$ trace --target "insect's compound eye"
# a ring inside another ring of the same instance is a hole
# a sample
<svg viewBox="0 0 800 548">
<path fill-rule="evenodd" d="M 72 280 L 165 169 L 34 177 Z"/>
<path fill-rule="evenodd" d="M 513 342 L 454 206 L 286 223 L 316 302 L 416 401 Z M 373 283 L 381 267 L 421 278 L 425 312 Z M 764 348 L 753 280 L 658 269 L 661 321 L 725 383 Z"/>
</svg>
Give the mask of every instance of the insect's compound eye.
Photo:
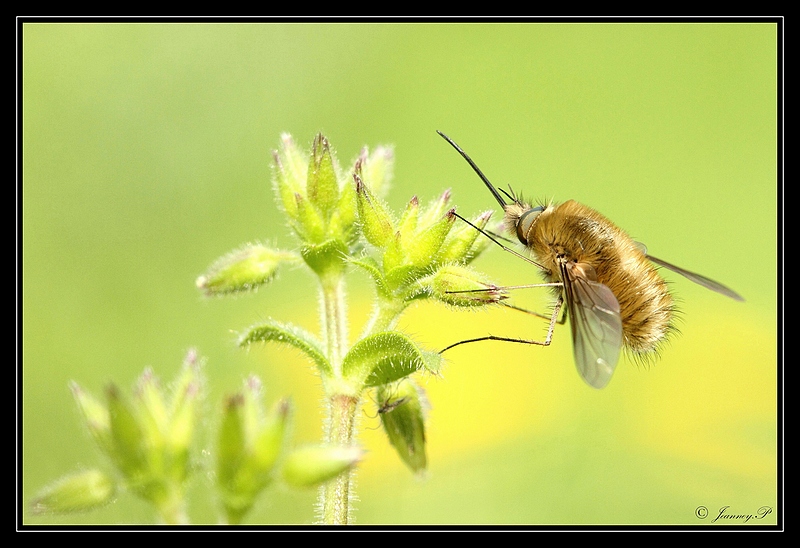
<svg viewBox="0 0 800 548">
<path fill-rule="evenodd" d="M 528 235 L 534 222 L 538 216 L 543 210 L 544 206 L 537 206 L 526 211 L 520 215 L 516 228 L 519 241 L 524 245 L 528 245 Z"/>
</svg>

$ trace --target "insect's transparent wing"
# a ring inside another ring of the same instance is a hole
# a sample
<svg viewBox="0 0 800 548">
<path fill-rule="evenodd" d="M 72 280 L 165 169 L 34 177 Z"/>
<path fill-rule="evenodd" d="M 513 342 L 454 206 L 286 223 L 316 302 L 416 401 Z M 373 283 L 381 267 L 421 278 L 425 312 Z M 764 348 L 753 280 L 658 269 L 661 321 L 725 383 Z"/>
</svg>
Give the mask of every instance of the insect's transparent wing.
<svg viewBox="0 0 800 548">
<path fill-rule="evenodd" d="M 702 286 L 738 301 L 744 301 L 744 298 L 731 289 L 717 282 L 699 274 L 689 271 L 647 254 L 647 258 L 652 262 L 658 265 L 673 271 Z"/>
<path fill-rule="evenodd" d="M 610 380 L 618 361 L 622 343 L 622 324 L 619 304 L 615 296 L 607 286 L 587 278 L 581 268 L 573 268 L 567 273 L 565 288 L 566 299 L 571 322 L 575 363 L 581 377 L 591 386 L 599 389 L 605 387 Z"/>
<path fill-rule="evenodd" d="M 744 298 L 734 291 L 720 283 L 699 274 L 689 271 L 648 254 L 646 246 L 639 242 L 634 242 L 639 249 L 645 254 L 650 261 L 658 265 L 673 271 L 702 286 L 738 301 L 744 301 Z"/>
</svg>

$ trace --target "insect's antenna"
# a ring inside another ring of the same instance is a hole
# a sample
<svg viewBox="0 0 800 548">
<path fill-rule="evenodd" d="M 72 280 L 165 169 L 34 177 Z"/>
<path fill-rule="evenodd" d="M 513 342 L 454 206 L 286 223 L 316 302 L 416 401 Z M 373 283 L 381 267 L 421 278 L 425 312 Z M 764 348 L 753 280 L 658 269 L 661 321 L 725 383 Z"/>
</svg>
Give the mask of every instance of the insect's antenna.
<svg viewBox="0 0 800 548">
<path fill-rule="evenodd" d="M 453 215 L 481 233 L 504 250 L 543 270 L 546 270 L 544 266 L 524 255 L 504 245 L 490 233 L 477 226 L 454 211 Z"/>
<path fill-rule="evenodd" d="M 504 189 L 500 188 L 499 191 L 506 195 L 513 203 L 517 200 L 514 195 L 513 190 L 509 185 L 509 190 L 510 192 L 505 191 Z"/>
<path fill-rule="evenodd" d="M 437 133 L 441 136 L 456 149 L 469 164 L 485 184 L 498 202 L 504 209 L 508 204 L 501 195 L 471 158 L 451 139 L 446 135 L 437 129 Z"/>
</svg>

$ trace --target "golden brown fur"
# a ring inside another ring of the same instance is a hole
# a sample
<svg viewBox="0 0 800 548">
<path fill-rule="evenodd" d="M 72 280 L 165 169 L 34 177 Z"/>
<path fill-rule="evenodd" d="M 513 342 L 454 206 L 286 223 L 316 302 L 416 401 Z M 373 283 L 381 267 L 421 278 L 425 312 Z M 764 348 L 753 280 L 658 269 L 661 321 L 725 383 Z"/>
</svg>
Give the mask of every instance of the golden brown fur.
<svg viewBox="0 0 800 548">
<path fill-rule="evenodd" d="M 560 204 L 548 204 L 519 237 L 532 252 L 536 261 L 544 267 L 547 281 L 562 282 L 558 261 L 584 263 L 594 268 L 598 282 L 607 286 L 619 301 L 624 344 L 627 349 L 637 354 L 653 352 L 669 333 L 674 314 L 674 304 L 665 282 L 639 246 L 622 230 L 598 212 L 577 202 L 571 200 Z M 528 205 L 516 202 L 505 206 L 505 223 L 510 232 L 516 234 L 521 216 L 532 208 Z"/>
</svg>

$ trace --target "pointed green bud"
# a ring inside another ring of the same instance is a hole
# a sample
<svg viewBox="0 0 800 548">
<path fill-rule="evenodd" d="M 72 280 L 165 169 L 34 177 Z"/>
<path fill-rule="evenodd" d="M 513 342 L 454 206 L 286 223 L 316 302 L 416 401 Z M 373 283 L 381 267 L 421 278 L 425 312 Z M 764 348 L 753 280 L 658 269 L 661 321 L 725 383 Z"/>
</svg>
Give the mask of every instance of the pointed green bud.
<svg viewBox="0 0 800 548">
<path fill-rule="evenodd" d="M 433 298 L 450 305 L 462 307 L 474 307 L 497 303 L 507 297 L 502 289 L 488 281 L 484 276 L 467 267 L 456 264 L 449 264 L 441 267 L 435 273 L 420 280 L 418 285 Z"/>
<path fill-rule="evenodd" d="M 271 482 L 273 469 L 283 448 L 290 409 L 289 401 L 281 400 L 266 417 L 262 416 L 261 383 L 255 376 L 247 380 L 243 392 L 229 398 L 226 402 L 218 439 L 217 480 L 223 504 L 230 523 L 238 523 L 252 506 L 259 493 Z"/>
<path fill-rule="evenodd" d="M 87 470 L 66 476 L 41 491 L 32 502 L 31 512 L 35 515 L 70 513 L 86 511 L 105 505 L 112 501 L 116 491 L 116 486 L 113 480 L 105 474 L 97 470 Z"/>
<path fill-rule="evenodd" d="M 490 240 L 478 230 L 476 228 L 484 229 L 492 215 L 492 211 L 487 211 L 477 217 L 472 223 L 474 227 L 466 223 L 460 222 L 457 225 L 451 232 L 440 253 L 439 260 L 443 263 L 459 262 L 463 264 L 469 263 L 481 253 L 487 247 Z"/>
<path fill-rule="evenodd" d="M 106 405 L 95 398 L 73 381 L 70 386 L 73 396 L 82 414 L 85 423 L 91 435 L 102 451 L 106 454 L 110 456 L 113 450 L 113 442 L 111 434 L 110 419 L 108 408 Z"/>
<path fill-rule="evenodd" d="M 339 187 L 329 142 L 322 134 L 318 134 L 313 141 L 312 150 L 312 155 L 308 170 L 306 195 L 311 203 L 327 218 L 331 210 L 337 203 L 339 196 Z"/>
<path fill-rule="evenodd" d="M 420 221 L 419 222 L 420 226 L 427 226 L 436 223 L 448 209 L 448 205 L 451 197 L 451 192 L 449 189 L 444 191 L 440 197 L 431 202 L 421 215 Z"/>
<path fill-rule="evenodd" d="M 398 224 L 398 232 L 404 237 L 412 238 L 416 231 L 418 225 L 419 215 L 419 201 L 416 195 L 409 202 Z"/>
<path fill-rule="evenodd" d="M 357 242 L 359 234 L 359 226 L 357 222 L 358 211 L 357 204 L 356 186 L 348 183 L 341 188 L 339 201 L 337 206 L 331 217 L 330 223 L 331 227 L 330 234 L 340 234 L 343 241 L 350 245 L 352 245 Z"/>
<path fill-rule="evenodd" d="M 273 184 L 280 203 L 291 220 L 297 217 L 297 209 L 295 194 L 304 194 L 306 190 L 306 182 L 308 171 L 308 156 L 299 149 L 289 134 L 282 134 L 281 139 L 281 147 L 273 153 L 275 164 L 273 175 Z"/>
<path fill-rule="evenodd" d="M 110 416 L 111 434 L 113 445 L 113 459 L 116 466 L 129 478 L 135 482 L 140 479 L 147 465 L 147 442 L 143 428 L 132 406 L 120 393 L 116 386 L 110 385 L 106 391 Z"/>
<path fill-rule="evenodd" d="M 366 148 L 363 150 L 360 159 L 362 160 L 363 168 L 362 176 L 372 191 L 377 196 L 385 196 L 387 192 L 393 176 L 394 158 L 394 153 L 392 147 L 384 146 L 378 146 L 371 154 L 367 154 Z"/>
<path fill-rule="evenodd" d="M 384 248 L 394 236 L 393 223 L 386 207 L 377 197 L 372 194 L 361 178 L 360 171 L 358 168 L 354 174 L 356 188 L 358 213 L 362 231 L 368 242 L 379 248 Z"/>
<path fill-rule="evenodd" d="M 197 287 L 209 296 L 256 290 L 262 285 L 272 280 L 277 272 L 278 267 L 283 263 L 296 261 L 298 258 L 294 253 L 270 249 L 260 244 L 248 244 L 243 247 L 228 254 L 217 260 L 209 269 L 207 273 L 197 278 L 196 283 Z"/>
<path fill-rule="evenodd" d="M 343 472 L 353 467 L 362 459 L 363 453 L 359 447 L 309 446 L 294 451 L 288 455 L 283 465 L 283 477 L 287 484 L 296 487 L 311 487 L 319 485 L 334 478 Z"/>
<path fill-rule="evenodd" d="M 200 383 L 190 383 L 183 391 L 179 398 L 180 402 L 170 419 L 168 427 L 168 431 L 165 441 L 165 451 L 166 461 L 169 465 L 168 471 L 171 478 L 179 483 L 183 481 L 188 477 L 190 470 L 190 449 L 197 421 L 197 409 L 199 401 L 200 391 Z"/>
<path fill-rule="evenodd" d="M 325 221 L 320 213 L 307 198 L 298 193 L 293 197 L 295 197 L 297 213 L 296 220 L 292 225 L 300 239 L 306 242 L 317 243 L 324 241 L 326 234 L 326 230 Z"/>
<path fill-rule="evenodd" d="M 141 418 L 140 423 L 151 446 L 156 444 L 161 445 L 166 437 L 169 419 L 167 415 L 167 407 L 156 376 L 152 369 L 148 367 L 144 371 L 137 382 L 135 395 L 138 401 Z"/>
<path fill-rule="evenodd" d="M 435 222 L 429 226 L 411 241 L 404 241 L 403 245 L 406 249 L 409 260 L 415 267 L 422 268 L 426 267 L 434 262 L 437 255 L 453 225 L 456 219 L 453 208 Z"/>
<path fill-rule="evenodd" d="M 425 416 L 429 406 L 422 390 L 410 379 L 406 378 L 396 383 L 379 387 L 378 391 L 379 413 L 384 430 L 403 461 L 416 473 L 423 471 L 427 465 L 425 438 Z"/>
</svg>

